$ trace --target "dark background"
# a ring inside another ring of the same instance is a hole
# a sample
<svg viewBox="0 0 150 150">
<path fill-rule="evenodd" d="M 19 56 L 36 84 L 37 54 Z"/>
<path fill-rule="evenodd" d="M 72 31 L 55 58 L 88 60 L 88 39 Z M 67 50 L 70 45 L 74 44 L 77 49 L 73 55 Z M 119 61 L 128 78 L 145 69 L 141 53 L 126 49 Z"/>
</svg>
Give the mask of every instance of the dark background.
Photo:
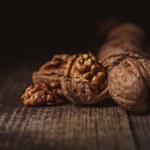
<svg viewBox="0 0 150 150">
<path fill-rule="evenodd" d="M 136 1 L 99 1 L 98 3 L 90 2 L 72 2 L 57 1 L 48 4 L 34 3 L 35 4 L 27 3 L 9 3 L 4 5 L 1 15 L 2 15 L 1 20 L 2 42 L 0 50 L 0 59 L 4 64 L 7 63 L 18 62 L 24 58 L 28 59 L 29 57 L 33 57 L 52 54 L 57 53 L 71 53 L 87 51 L 92 50 L 90 48 L 97 49 L 99 44 L 99 40 L 97 39 L 96 34 L 97 28 L 100 23 L 108 18 L 113 17 L 117 18 L 136 22 L 145 28 L 146 32 L 150 32 L 150 19 L 149 15 L 150 13 L 149 4 L 143 1 L 140 2 Z"/>
</svg>

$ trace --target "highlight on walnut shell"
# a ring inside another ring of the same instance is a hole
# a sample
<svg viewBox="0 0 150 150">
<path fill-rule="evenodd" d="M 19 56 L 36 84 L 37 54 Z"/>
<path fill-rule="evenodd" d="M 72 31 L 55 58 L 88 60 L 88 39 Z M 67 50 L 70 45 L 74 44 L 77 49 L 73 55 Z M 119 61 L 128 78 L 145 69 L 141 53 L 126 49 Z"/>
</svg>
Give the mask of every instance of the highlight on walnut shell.
<svg viewBox="0 0 150 150">
<path fill-rule="evenodd" d="M 114 67 L 111 71 L 109 75 L 109 82 L 108 80 L 109 92 L 110 96 L 120 105 L 124 107 L 126 109 L 133 112 L 140 113 L 145 112 L 149 105 L 149 99 L 150 93 L 149 95 L 150 87 L 150 61 L 147 59 L 140 59 L 136 60 L 131 58 L 128 58 L 123 61 L 118 65 Z"/>
<path fill-rule="evenodd" d="M 105 68 L 101 65 L 91 53 L 86 53 L 88 54 L 81 54 L 72 56 L 68 61 L 66 66 L 65 75 L 64 79 L 61 81 L 63 94 L 73 103 L 79 105 L 88 105 L 96 103 L 102 101 L 106 96 L 108 91 L 107 82 L 107 72 Z"/>
</svg>

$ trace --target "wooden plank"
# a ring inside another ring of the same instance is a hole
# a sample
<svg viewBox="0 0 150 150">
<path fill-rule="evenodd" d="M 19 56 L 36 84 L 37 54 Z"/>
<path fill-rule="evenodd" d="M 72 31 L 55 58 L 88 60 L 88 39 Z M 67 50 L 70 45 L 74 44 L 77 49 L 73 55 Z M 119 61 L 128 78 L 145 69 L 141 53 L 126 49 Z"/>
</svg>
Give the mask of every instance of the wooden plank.
<svg viewBox="0 0 150 150">
<path fill-rule="evenodd" d="M 145 114 L 141 115 L 129 114 L 131 115 L 129 115 L 131 127 L 132 128 L 134 137 L 138 147 L 139 147 L 140 150 L 149 150 L 150 148 L 150 111 Z"/>
<path fill-rule="evenodd" d="M 116 106 L 108 108 L 84 108 L 76 107 L 70 104 L 64 106 L 55 107 L 33 108 L 24 108 L 24 107 L 9 109 L 5 114 L 4 121 L 1 125 L 0 130 L 1 136 L 0 141 L 1 149 L 9 148 L 16 149 L 39 149 L 43 148 L 56 149 L 109 149 L 135 149 L 135 145 L 132 136 L 126 115 L 126 114 L 123 110 Z"/>
<path fill-rule="evenodd" d="M 52 149 L 73 149 L 71 150 L 82 149 L 88 150 L 95 149 L 113 149 L 111 150 L 122 149 L 126 150 L 129 149 L 136 149 L 136 146 L 130 128 L 128 117 L 126 111 L 110 102 L 105 102 L 98 106 L 88 107 L 77 107 L 71 104 L 61 106 L 53 107 L 47 107 L 27 108 L 21 105 L 20 101 L 20 97 L 25 88 L 30 82 L 31 73 L 31 69 L 27 67 L 23 67 L 25 68 L 16 69 L 10 78 L 8 78 L 6 83 L 1 87 L 0 94 L 0 149 L 20 149 L 24 150 L 33 149 L 43 149 L 47 148 Z"/>
</svg>

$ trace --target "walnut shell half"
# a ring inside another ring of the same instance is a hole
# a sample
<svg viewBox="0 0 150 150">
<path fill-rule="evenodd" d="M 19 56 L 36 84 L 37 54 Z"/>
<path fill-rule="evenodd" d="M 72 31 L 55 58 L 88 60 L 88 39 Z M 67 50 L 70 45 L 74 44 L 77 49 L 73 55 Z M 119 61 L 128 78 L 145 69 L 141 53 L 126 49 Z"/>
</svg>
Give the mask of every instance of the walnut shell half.
<svg viewBox="0 0 150 150">
<path fill-rule="evenodd" d="M 107 74 L 106 70 L 96 59 L 91 53 L 87 53 L 89 54 L 85 54 L 75 55 L 68 60 L 66 67 L 66 74 L 64 78 L 61 83 L 62 85 L 62 89 L 64 94 L 69 100 L 75 104 L 80 105 L 86 105 L 93 104 L 99 102 L 103 100 L 107 94 L 108 89 L 107 86 Z"/>
<path fill-rule="evenodd" d="M 111 71 L 109 75 L 108 86 L 109 84 L 109 93 L 112 98 L 120 105 L 127 109 L 127 110 L 139 113 L 144 112 L 147 108 L 149 104 L 149 99 L 150 93 L 149 95 L 150 87 L 150 61 L 146 59 L 140 59 L 136 60 L 131 58 L 128 58 L 123 61 L 118 65 L 114 67 Z"/>
<path fill-rule="evenodd" d="M 32 80 L 34 84 L 39 83 L 43 83 L 47 84 L 51 86 L 52 84 L 52 87 L 54 83 L 56 83 L 60 85 L 60 81 L 64 75 L 64 69 L 68 59 L 69 57 L 70 59 L 71 55 L 64 54 L 60 54 L 58 55 L 54 55 L 52 59 L 53 60 L 48 61 L 48 62 L 41 66 L 39 70 L 33 73 L 32 78 Z"/>
</svg>

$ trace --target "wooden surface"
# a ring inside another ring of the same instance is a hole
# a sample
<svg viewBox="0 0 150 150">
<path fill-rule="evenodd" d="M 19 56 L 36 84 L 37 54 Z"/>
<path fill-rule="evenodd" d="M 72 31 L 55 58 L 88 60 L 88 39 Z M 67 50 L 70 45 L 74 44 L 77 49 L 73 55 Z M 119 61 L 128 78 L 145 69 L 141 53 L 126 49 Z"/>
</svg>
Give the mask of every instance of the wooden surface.
<svg viewBox="0 0 150 150">
<path fill-rule="evenodd" d="M 59 150 L 64 149 L 81 150 L 79 149 L 88 150 L 100 150 L 146 150 L 150 149 L 150 113 L 148 112 L 142 115 L 137 115 L 129 113 L 116 104 L 110 100 L 106 100 L 106 101 L 96 106 L 88 107 L 77 107 L 71 104 L 67 104 L 62 106 L 44 107 L 30 107 L 28 108 L 23 106 L 20 101 L 20 98 L 25 89 L 31 82 L 31 75 L 34 70 L 36 70 L 39 65 L 43 60 L 40 58 L 39 64 L 35 64 L 38 62 L 38 58 L 33 61 L 27 60 L 26 63 L 15 64 L 7 66 L 1 67 L 0 80 L 0 150 L 7 149 L 13 149 L 28 150 L 33 149 L 37 150 L 48 149 L 54 149 Z"/>
</svg>

